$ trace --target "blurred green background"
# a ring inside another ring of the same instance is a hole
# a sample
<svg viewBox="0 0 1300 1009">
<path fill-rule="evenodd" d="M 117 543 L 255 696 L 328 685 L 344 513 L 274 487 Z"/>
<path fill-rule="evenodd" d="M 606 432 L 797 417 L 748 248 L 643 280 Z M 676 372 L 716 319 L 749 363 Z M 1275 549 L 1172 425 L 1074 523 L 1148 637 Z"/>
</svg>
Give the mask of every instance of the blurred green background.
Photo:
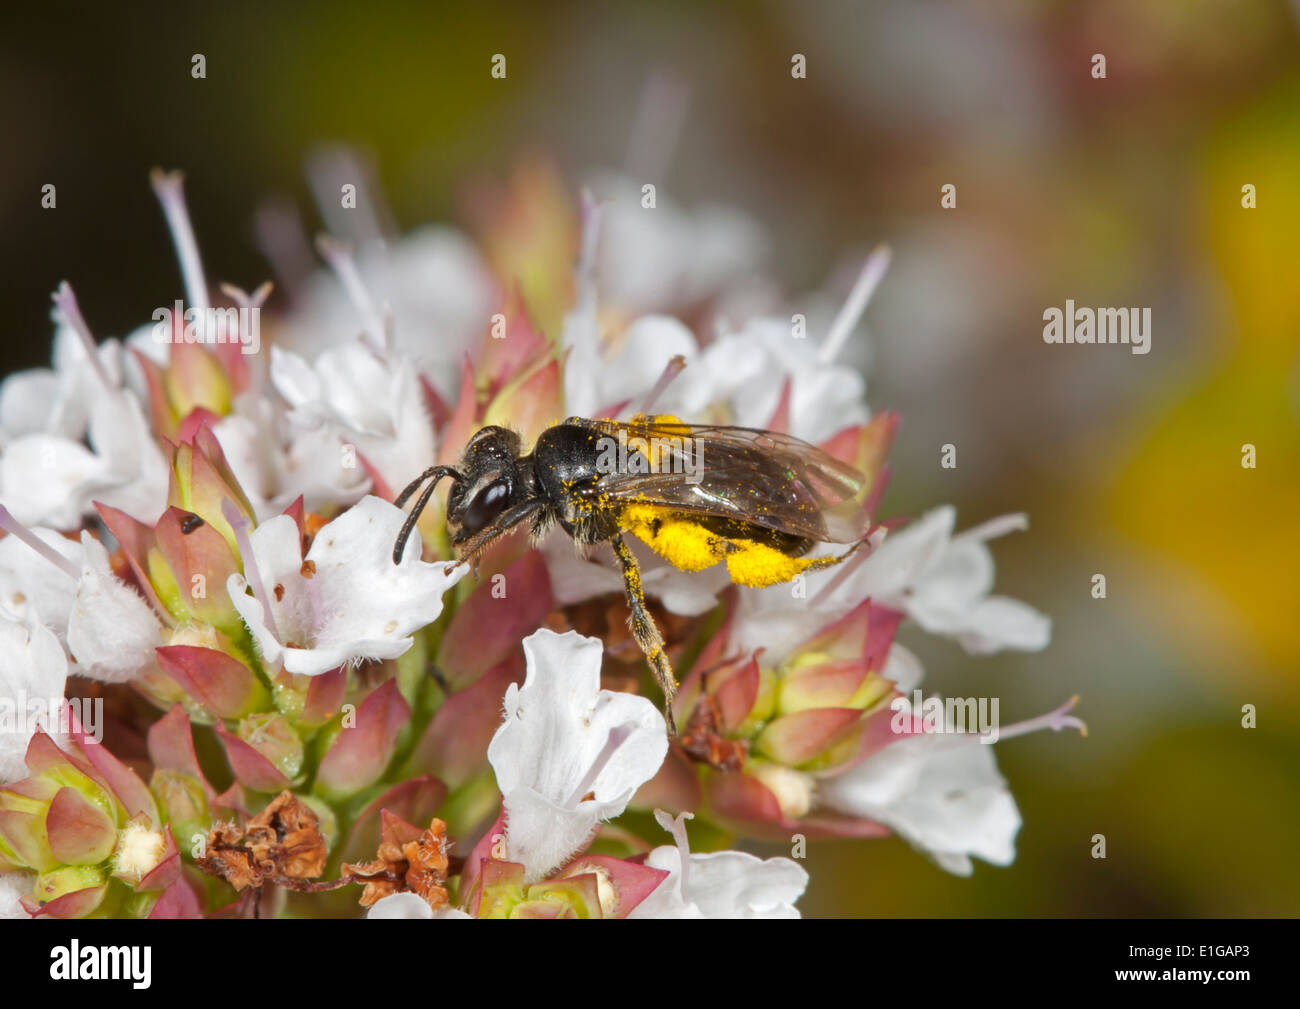
<svg viewBox="0 0 1300 1009">
<path fill-rule="evenodd" d="M 1006 722 L 1046 711 L 1077 691 L 1090 737 L 1040 735 L 1000 744 L 997 757 L 1025 816 L 1016 865 L 952 879 L 896 840 L 813 845 L 806 915 L 1294 915 L 1300 912 L 1300 576 L 1300 185 L 1300 9 L 1281 0 L 1147 0 L 697 4 L 327 3 L 130 6 L 130 10 L 49 5 L 0 13 L 2 290 L 4 373 L 49 359 L 48 292 L 68 278 L 98 336 L 125 333 L 180 291 L 178 269 L 146 176 L 151 166 L 182 167 L 208 274 L 250 289 L 270 274 L 253 241 L 253 211 L 277 195 L 310 206 L 302 161 L 320 144 L 344 142 L 369 153 L 402 228 L 437 219 L 463 223 L 466 188 L 507 179 L 521 158 L 544 153 L 577 185 L 592 169 L 625 165 L 640 92 L 655 72 L 689 86 L 687 115 L 659 187 L 679 203 L 732 202 L 766 230 L 766 270 L 793 294 L 822 286 L 878 241 L 891 242 L 895 259 L 852 352 L 868 369 L 871 404 L 904 413 L 887 511 L 905 516 L 951 500 L 964 526 L 1010 511 L 1029 511 L 1031 530 L 996 543 L 999 591 L 1030 601 L 1054 617 L 1054 643 L 1041 654 L 969 658 L 954 645 L 907 635 L 939 691 L 1000 695 Z M 1080 304 L 1152 307 L 1152 352 L 1042 343 L 1042 311 L 1069 298 Z M 957 470 L 939 468 L 939 445 L 958 445 Z M 57 211 L 39 208 L 43 184 L 58 185 Z M 940 210 L 939 187 L 956 185 L 958 209 Z M 489 59 L 507 54 L 508 79 L 490 79 Z M 807 55 L 807 80 L 790 79 L 793 52 Z M 1107 574 L 1108 599 L 1091 598 L 1091 575 Z M 207 79 L 190 78 L 191 54 L 207 56 Z M 1257 446 L 1258 469 L 1240 467 L 1242 444 Z M 1107 835 L 1107 859 L 1090 858 L 1093 834 Z M 1258 209 L 1241 208 L 1242 185 L 1257 186 Z M 1090 76 L 1092 54 L 1107 56 L 1107 79 Z M 1257 706 L 1258 728 L 1240 727 L 1245 703 Z"/>
</svg>

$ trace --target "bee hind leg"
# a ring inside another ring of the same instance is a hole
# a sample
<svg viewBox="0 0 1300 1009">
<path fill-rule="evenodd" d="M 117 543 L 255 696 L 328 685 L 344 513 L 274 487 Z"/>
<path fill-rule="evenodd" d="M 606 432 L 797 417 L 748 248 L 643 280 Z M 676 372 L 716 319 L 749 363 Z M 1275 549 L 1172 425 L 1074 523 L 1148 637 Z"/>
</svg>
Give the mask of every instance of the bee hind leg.
<svg viewBox="0 0 1300 1009">
<path fill-rule="evenodd" d="M 635 639 L 645 655 L 664 697 L 664 712 L 670 735 L 677 735 L 672 706 L 678 685 L 667 657 L 663 638 L 646 606 L 639 567 L 635 557 L 620 535 L 610 541 L 622 567 L 626 597 L 631 612 L 630 625 Z"/>
</svg>

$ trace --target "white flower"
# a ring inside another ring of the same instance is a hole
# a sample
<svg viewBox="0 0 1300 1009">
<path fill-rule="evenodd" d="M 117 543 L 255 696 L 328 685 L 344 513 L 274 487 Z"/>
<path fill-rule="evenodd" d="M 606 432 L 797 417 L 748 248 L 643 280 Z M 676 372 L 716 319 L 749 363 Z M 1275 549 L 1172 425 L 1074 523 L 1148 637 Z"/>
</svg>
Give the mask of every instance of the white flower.
<svg viewBox="0 0 1300 1009">
<path fill-rule="evenodd" d="M 954 536 L 955 508 L 943 505 L 885 539 L 881 546 L 832 593 L 830 602 L 869 598 L 905 612 L 928 632 L 955 638 L 969 653 L 984 654 L 1007 648 L 1030 651 L 1043 649 L 1050 641 L 1050 620 L 1024 602 L 990 594 L 994 580 L 994 561 L 986 541 L 1014 530 L 1028 528 L 1025 515 L 1007 515 Z"/>
<path fill-rule="evenodd" d="M 67 646 L 75 662 L 74 673 L 107 682 L 126 682 L 156 665 L 154 649 L 162 642 L 163 626 L 146 600 L 112 574 L 107 548 L 83 530 L 81 568 L 67 629 Z"/>
<path fill-rule="evenodd" d="M 60 644 L 52 632 L 33 618 L 21 622 L 0 615 L 0 709 L 4 717 L 0 719 L 0 785 L 27 776 L 24 758 L 27 747 L 37 727 L 37 720 L 30 717 L 29 702 L 37 702 L 46 709 L 44 731 L 55 733 L 57 726 L 47 722 L 54 713 L 47 708 L 55 699 L 62 700 L 66 684 L 67 662 Z"/>
<path fill-rule="evenodd" d="M 557 606 L 568 606 L 598 596 L 624 592 L 623 576 L 611 552 L 602 547 L 592 550 L 585 556 L 579 553 L 570 537 L 560 530 L 545 538 L 539 548 L 545 559 L 552 590 Z M 637 557 L 642 573 L 642 586 L 646 595 L 659 599 L 669 612 L 686 616 L 699 616 L 717 604 L 717 595 L 730 583 L 726 568 L 720 565 L 702 572 L 687 572 L 674 567 L 632 536 L 626 540 Z"/>
<path fill-rule="evenodd" d="M 10 534 L 0 540 L 0 613 L 21 620 L 34 612 L 61 640 L 66 640 L 67 625 L 75 597 L 77 579 L 74 573 L 83 551 L 78 543 L 50 529 L 37 527 L 28 531 L 30 537 L 38 540 L 48 549 L 40 552 L 31 545 L 29 537 Z M 66 563 L 57 563 L 50 554 L 60 556 Z"/>
<path fill-rule="evenodd" d="M 31 896 L 35 874 L 24 872 L 14 872 L 6 873 L 0 872 L 0 920 L 13 919 L 25 919 L 29 921 L 32 917 L 20 903 L 21 898 Z"/>
<path fill-rule="evenodd" d="M 305 352 L 351 345 L 364 330 L 373 347 L 385 342 L 390 328 L 393 348 L 413 357 L 443 395 L 454 394 L 462 357 L 488 329 L 492 313 L 498 310 L 500 297 L 492 275 L 471 240 L 449 227 L 429 226 L 414 231 L 388 246 L 381 242 L 362 242 L 355 257 L 333 263 L 334 270 L 319 270 L 309 278 L 282 330 L 284 345 Z"/>
<path fill-rule="evenodd" d="M 53 314 L 56 324 L 53 342 L 52 369 L 36 368 L 9 375 L 0 384 L 0 432 L 11 438 L 27 434 L 44 433 L 75 441 L 84 437 L 88 420 L 87 405 L 98 389 L 99 381 L 95 366 L 88 357 L 86 345 L 56 310 Z M 97 347 L 98 367 L 115 382 L 121 382 L 121 360 L 119 344 L 114 340 L 106 340 Z"/>
<path fill-rule="evenodd" d="M 674 835 L 676 844 L 657 847 L 648 856 L 645 864 L 670 873 L 627 917 L 632 918 L 799 918 L 800 914 L 794 905 L 807 886 L 807 872 L 790 858 L 778 857 L 765 860 L 737 850 L 691 855 L 683 822 L 692 815 L 684 812 L 675 820 L 662 811 L 655 811 L 658 822 Z"/>
<path fill-rule="evenodd" d="M 802 597 L 794 597 L 788 584 L 741 592 L 732 632 L 739 648 L 766 648 L 769 659 L 778 659 L 791 648 L 867 599 L 907 614 L 929 633 L 955 638 L 972 655 L 1007 649 L 1031 651 L 1044 648 L 1050 642 L 1051 620 L 1024 602 L 992 594 L 995 562 L 985 541 L 1028 526 L 1024 515 L 1008 515 L 954 536 L 955 508 L 942 505 L 895 533 L 877 529 L 870 554 L 806 577 Z"/>
<path fill-rule="evenodd" d="M 250 500 L 259 521 L 281 513 L 301 495 L 307 511 L 320 512 L 328 507 L 353 503 L 366 493 L 371 483 L 359 460 L 350 465 L 337 427 L 325 421 L 290 423 L 268 399 L 241 396 L 234 413 L 214 424 L 213 431 L 236 479 Z"/>
<path fill-rule="evenodd" d="M 25 753 L 39 720 L 28 718 L 31 701 L 49 703 L 64 696 L 68 664 L 61 646 L 51 631 L 36 620 L 34 614 L 30 618 L 14 620 L 0 611 L 0 704 L 7 709 L 0 721 L 0 785 L 26 777 Z M 0 872 L 0 919 L 30 919 L 31 915 L 21 906 L 20 899 L 31 894 L 35 877 L 31 872 Z M 50 711 L 40 727 L 61 740 L 57 724 L 49 724 Z"/>
<path fill-rule="evenodd" d="M 323 352 L 310 364 L 300 356 L 271 347 L 271 380 L 292 408 L 288 422 L 309 431 L 327 423 L 342 442 L 348 443 L 373 466 L 395 494 L 429 465 L 435 454 L 434 431 L 416 369 L 408 359 L 395 354 L 382 359 L 370 349 L 357 342 Z"/>
<path fill-rule="evenodd" d="M 735 331 L 726 331 L 702 349 L 685 325 L 667 316 L 649 315 L 632 322 L 616 342 L 601 341 L 586 249 L 598 240 L 591 234 L 601 219 L 593 213 L 584 229 L 584 259 L 578 267 L 578 304 L 566 320 L 562 342 L 571 351 L 565 374 L 566 409 L 571 414 L 590 415 L 627 403 L 635 411 L 674 356 L 685 360 L 685 369 L 656 399 L 654 411 L 675 414 L 691 421 L 717 419 L 742 426 L 767 427 L 777 409 L 787 380 L 790 384 L 790 432 L 816 443 L 851 425 L 865 422 L 870 415 L 865 402 L 865 380 L 857 369 L 836 363 L 836 358 L 857 325 L 889 262 L 888 249 L 879 249 L 868 258 L 851 293 L 822 341 L 796 334 L 790 317 L 757 316 Z"/>
<path fill-rule="evenodd" d="M 382 898 L 371 907 L 367 914 L 367 919 L 435 919 L 439 920 L 458 919 L 471 919 L 472 916 L 455 907 L 444 907 L 434 911 L 426 901 L 415 893 L 401 892 Z"/>
<path fill-rule="evenodd" d="M 880 822 L 929 855 L 945 870 L 963 876 L 972 874 L 971 856 L 1005 867 L 1015 858 L 1014 840 L 1022 822 L 1017 806 L 996 766 L 992 748 L 971 737 L 927 732 L 893 742 L 844 773 L 820 781 L 818 802 L 838 811 Z"/>
<path fill-rule="evenodd" d="M 0 500 L 22 523 L 50 525 L 62 529 L 76 528 L 97 500 L 127 512 L 141 521 L 154 523 L 166 506 L 167 465 L 137 396 L 122 385 L 121 366 L 105 366 L 103 358 L 114 359 L 117 348 L 97 349 L 69 287 L 63 283 L 55 296 L 57 312 L 83 343 L 82 368 L 75 364 L 69 377 L 55 380 L 66 389 L 62 405 L 57 397 L 44 421 L 52 430 L 35 430 L 32 426 L 39 418 L 30 401 L 33 390 L 29 382 L 9 391 L 7 411 L 19 429 L 28 431 L 0 446 Z M 49 380 L 37 378 L 38 385 L 49 386 Z"/>
<path fill-rule="evenodd" d="M 162 643 L 163 625 L 147 600 L 113 574 L 107 549 L 86 530 L 81 533 L 80 546 L 47 530 L 28 530 L 0 507 L 0 527 L 10 534 L 0 544 L 0 561 L 7 562 L 0 574 L 0 612 L 19 618 L 31 614 L 49 628 L 66 647 L 74 662 L 72 673 L 108 682 L 126 682 L 156 666 L 154 648 Z"/>
<path fill-rule="evenodd" d="M 747 427 L 767 427 L 778 407 L 786 379 L 790 379 L 790 433 L 812 442 L 823 441 L 842 429 L 870 419 L 865 400 L 865 382 L 859 370 L 820 359 L 814 341 L 794 338 L 790 317 L 764 317 L 753 318 L 738 331 L 725 333 L 716 338 L 667 390 L 660 403 L 660 409 L 686 417 L 707 417 L 716 404 L 725 403 L 729 408 L 728 422 Z"/>
<path fill-rule="evenodd" d="M 400 656 L 414 643 L 411 634 L 436 620 L 443 608 L 442 595 L 467 573 L 468 566 L 422 562 L 418 535 L 408 542 L 401 564 L 392 564 L 392 549 L 405 515 L 392 504 L 368 495 L 318 531 L 304 560 L 298 528 L 291 516 L 277 515 L 253 530 L 241 547 L 247 577 L 232 574 L 226 585 L 232 601 L 249 628 L 266 663 L 298 674 L 317 675 L 362 659 L 390 659 Z"/>
<path fill-rule="evenodd" d="M 487 749 L 504 800 L 507 851 L 510 860 L 524 864 L 526 882 L 539 881 L 585 846 L 603 821 L 621 814 L 638 788 L 657 773 L 667 753 L 666 726 L 662 715 L 647 698 L 600 689 L 601 641 L 571 632 L 560 635 L 541 629 L 524 640 L 526 675 L 523 687 L 511 683 L 504 697 L 505 718 Z"/>
<path fill-rule="evenodd" d="M 692 370 L 699 353 L 695 337 L 679 320 L 666 316 L 645 316 L 631 323 L 618 343 L 610 344 L 586 337 L 595 330 L 585 317 L 571 316 L 564 328 L 565 345 L 572 348 L 564 373 L 566 413 L 579 416 L 597 416 L 624 403 L 629 403 L 626 413 L 637 412 L 642 401 L 673 358 L 679 356 L 686 361 L 686 371 L 676 381 Z M 664 404 L 661 400 L 655 407 L 660 413 Z"/>
<path fill-rule="evenodd" d="M 740 210 L 722 205 L 702 206 L 686 212 L 658 190 L 653 212 L 642 206 L 642 182 L 624 176 L 603 174 L 593 180 L 592 189 L 605 203 L 596 269 L 601 298 L 630 316 L 699 303 L 752 276 L 764 257 L 765 238 L 757 224 Z"/>
</svg>

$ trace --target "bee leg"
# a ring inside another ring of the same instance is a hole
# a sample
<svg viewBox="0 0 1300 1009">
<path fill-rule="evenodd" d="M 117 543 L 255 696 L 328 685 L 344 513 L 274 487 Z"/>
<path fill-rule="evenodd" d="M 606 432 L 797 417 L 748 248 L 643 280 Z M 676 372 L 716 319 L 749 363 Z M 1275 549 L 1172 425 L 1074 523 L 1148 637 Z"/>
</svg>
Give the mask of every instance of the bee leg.
<svg viewBox="0 0 1300 1009">
<path fill-rule="evenodd" d="M 631 613 L 630 625 L 635 639 L 645 655 L 665 699 L 664 712 L 670 735 L 676 735 L 676 727 L 672 709 L 672 704 L 678 685 L 667 657 L 663 638 L 646 606 L 639 567 L 635 557 L 621 536 L 617 536 L 610 542 L 622 566 L 626 596 Z"/>
</svg>

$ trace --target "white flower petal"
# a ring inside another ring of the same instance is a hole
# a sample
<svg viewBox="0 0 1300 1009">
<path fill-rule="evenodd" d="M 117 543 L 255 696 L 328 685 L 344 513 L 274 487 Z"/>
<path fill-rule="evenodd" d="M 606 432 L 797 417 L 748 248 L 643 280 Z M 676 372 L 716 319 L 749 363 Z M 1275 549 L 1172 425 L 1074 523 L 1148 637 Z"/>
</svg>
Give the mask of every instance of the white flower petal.
<svg viewBox="0 0 1300 1009">
<path fill-rule="evenodd" d="M 567 606 L 606 594 L 624 594 L 623 576 L 609 553 L 602 548 L 585 556 L 580 555 L 571 538 L 557 530 L 543 542 L 540 549 L 545 559 L 553 593 L 558 605 Z M 720 566 L 701 572 L 688 572 L 675 568 L 637 540 L 629 538 L 629 543 L 641 567 L 643 589 L 646 595 L 659 599 L 670 613 L 697 617 L 717 605 L 717 595 L 730 583 L 726 569 Z"/>
<path fill-rule="evenodd" d="M 273 384 L 295 408 L 289 422 L 306 428 L 325 422 L 332 424 L 341 441 L 354 445 L 390 486 L 400 487 L 424 469 L 435 454 L 433 427 L 414 363 L 398 354 L 381 361 L 359 342 L 325 351 L 310 365 L 295 354 L 273 350 L 271 376 Z"/>
<path fill-rule="evenodd" d="M 621 814 L 638 787 L 657 773 L 667 752 L 666 726 L 662 715 L 647 698 L 600 689 L 601 641 L 570 632 L 560 635 L 542 629 L 524 640 L 526 677 L 522 688 L 512 683 L 504 697 L 505 719 L 489 744 L 488 755 L 504 798 L 510 859 L 524 864 L 526 879 L 538 880 L 584 846 L 601 821 Z"/>
<path fill-rule="evenodd" d="M 252 595 L 243 575 L 233 574 L 228 577 L 226 588 L 232 603 L 252 635 L 263 662 L 272 670 L 283 665 L 284 649 L 279 640 L 266 623 L 266 617 L 262 602 Z"/>
<path fill-rule="evenodd" d="M 301 495 L 306 510 L 318 513 L 356 502 L 369 488 L 370 480 L 360 462 L 348 466 L 338 431 L 322 420 L 294 423 L 285 418 L 278 418 L 269 400 L 255 399 L 240 403 L 238 408 L 247 411 L 222 418 L 212 429 L 239 484 L 252 501 L 259 522 L 281 513 Z"/>
<path fill-rule="evenodd" d="M 301 407 L 323 399 L 322 385 L 308 362 L 300 355 L 272 346 L 270 373 L 271 380 L 276 389 L 292 407 Z"/>
<path fill-rule="evenodd" d="M 468 573 L 469 567 L 442 562 L 426 563 L 420 559 L 421 544 L 417 535 L 409 540 L 400 565 L 392 563 L 392 549 L 406 515 L 392 504 L 369 495 L 317 532 L 307 557 L 317 568 L 312 583 L 317 592 L 318 619 L 316 647 L 350 647 L 351 642 L 369 642 L 374 651 L 361 653 L 367 657 L 397 658 L 413 643 L 409 635 L 435 621 L 443 610 L 442 595 Z"/>
<path fill-rule="evenodd" d="M 7 536 L 0 540 L 0 612 L 21 620 L 33 613 L 62 640 L 65 635 L 75 596 L 76 582 L 64 569 L 42 556 L 16 536 Z M 80 564 L 82 551 L 77 543 L 50 529 L 35 527 L 30 532 L 74 564 Z"/>
<path fill-rule="evenodd" d="M 819 790 L 820 803 L 842 812 L 878 821 L 933 857 L 945 870 L 967 876 L 972 870 L 971 855 L 997 865 L 1009 865 L 1015 857 L 1014 840 L 1022 821 L 1016 804 L 997 769 L 991 746 L 945 734 L 933 733 L 896 741 L 845 773 L 822 781 Z"/>
<path fill-rule="evenodd" d="M 365 658 L 384 659 L 400 657 L 412 644 L 411 634 L 436 620 L 443 610 L 442 595 L 468 572 L 467 566 L 422 562 L 418 536 L 409 540 L 401 565 L 392 564 L 392 548 L 405 517 L 402 511 L 384 500 L 368 495 L 318 531 L 306 558 L 315 569 L 305 576 L 297 526 L 289 516 L 276 516 L 253 530 L 249 537 L 257 570 L 269 598 L 272 626 L 266 623 L 262 602 L 247 594 L 243 577 L 231 576 L 228 587 L 233 602 L 253 634 L 266 661 L 273 665 L 281 661 L 289 672 L 316 676 L 346 663 Z"/>
<path fill-rule="evenodd" d="M 1050 644 L 1051 620 L 1024 602 L 1001 596 L 990 596 L 974 606 L 968 614 L 967 629 L 956 634 L 957 640 L 971 654 L 987 654 L 1007 648 L 1025 651 L 1038 651 Z"/>
<path fill-rule="evenodd" d="M 720 292 L 725 286 L 751 275 L 764 256 L 764 236 L 756 224 L 742 213 L 727 207 L 704 207 L 688 211 L 678 207 L 660 191 L 652 212 L 642 207 L 641 183 L 625 176 L 602 174 L 592 181 L 593 190 L 602 200 L 602 231 L 597 264 L 601 299 L 633 315 L 697 302 Z"/>
<path fill-rule="evenodd" d="M 985 539 L 1025 526 L 1021 516 L 1006 516 L 954 537 L 955 509 L 943 505 L 888 537 L 824 602 L 828 610 L 846 609 L 856 600 L 868 598 L 903 611 L 928 632 L 954 638 L 971 653 L 986 653 L 1008 648 L 1037 651 L 1050 641 L 1050 619 L 1023 602 L 989 594 L 994 584 L 994 561 Z M 834 571 L 809 578 L 809 595 L 815 595 L 817 585 L 834 576 Z"/>
<path fill-rule="evenodd" d="M 500 303 L 500 293 L 476 245 L 460 232 L 443 226 L 427 226 L 414 231 L 392 244 L 362 246 L 354 256 L 360 277 L 375 304 L 392 313 L 394 349 L 414 357 L 444 395 L 454 394 L 463 355 L 484 332 L 489 318 Z M 353 344 L 366 325 L 333 271 L 322 269 L 309 278 L 281 332 L 285 346 L 309 352 Z"/>
<path fill-rule="evenodd" d="M 800 916 L 793 904 L 807 887 L 807 872 L 790 858 L 778 857 L 765 860 L 744 852 L 724 851 L 692 855 L 690 859 L 690 899 L 703 913 L 706 918 L 738 917 L 749 918 L 796 918 Z"/>
<path fill-rule="evenodd" d="M 904 694 L 910 694 L 921 682 L 924 676 L 924 669 L 918 657 L 902 645 L 895 642 L 890 647 L 881 675 L 894 683 L 897 690 Z"/>
<path fill-rule="evenodd" d="M 18 521 L 26 525 L 46 525 L 61 529 L 71 529 L 79 526 L 90 487 L 102 485 L 109 479 L 107 463 L 81 444 L 54 435 L 32 434 L 17 439 L 5 447 L 0 458 L 0 503 L 6 506 Z"/>
<path fill-rule="evenodd" d="M 404 892 L 389 895 L 376 902 L 369 910 L 366 917 L 370 919 L 468 919 L 472 917 L 457 908 L 445 907 L 434 911 L 425 900 L 414 893 Z"/>
<path fill-rule="evenodd" d="M 635 409 L 638 400 L 646 395 L 673 357 L 680 355 L 686 359 L 688 370 L 699 351 L 693 333 L 682 323 L 673 317 L 652 315 L 639 318 L 629 325 L 615 351 L 606 361 L 602 369 L 599 395 L 602 401 L 593 404 L 593 409 L 605 408 L 624 401 L 630 401 Z"/>
<path fill-rule="evenodd" d="M 28 775 L 23 759 L 37 722 L 29 718 L 29 702 L 39 702 L 46 715 L 42 728 L 53 735 L 58 727 L 49 723 L 53 705 L 63 700 L 68 664 L 59 641 L 52 632 L 34 619 L 16 621 L 0 616 L 0 701 L 7 709 L 7 717 L 0 726 L 0 785 Z"/>
<path fill-rule="evenodd" d="M 765 860 L 737 850 L 690 855 L 682 820 L 690 814 L 682 814 L 675 822 L 659 811 L 656 815 L 659 822 L 674 833 L 678 844 L 658 847 L 647 856 L 646 865 L 670 873 L 631 913 L 629 918 L 699 918 L 722 919 L 755 918 L 797 918 L 801 915 L 794 905 L 807 887 L 807 872 L 790 858 L 778 857 Z"/>
<path fill-rule="evenodd" d="M 67 644 L 75 662 L 74 673 L 107 682 L 125 682 L 155 666 L 154 648 L 161 643 L 161 625 L 157 616 L 142 596 L 116 578 L 111 569 L 107 549 L 87 532 L 82 531 L 82 569 L 68 623 Z"/>
<path fill-rule="evenodd" d="M 30 920 L 31 916 L 20 903 L 21 898 L 32 896 L 36 877 L 34 873 L 20 872 L 0 873 L 0 920 L 11 919 L 21 919 Z"/>
<path fill-rule="evenodd" d="M 6 377 L 0 384 L 0 430 L 11 437 L 48 431 L 52 416 L 51 411 L 58 397 L 60 386 L 59 377 L 49 369 L 40 368 L 19 372 Z"/>
</svg>

